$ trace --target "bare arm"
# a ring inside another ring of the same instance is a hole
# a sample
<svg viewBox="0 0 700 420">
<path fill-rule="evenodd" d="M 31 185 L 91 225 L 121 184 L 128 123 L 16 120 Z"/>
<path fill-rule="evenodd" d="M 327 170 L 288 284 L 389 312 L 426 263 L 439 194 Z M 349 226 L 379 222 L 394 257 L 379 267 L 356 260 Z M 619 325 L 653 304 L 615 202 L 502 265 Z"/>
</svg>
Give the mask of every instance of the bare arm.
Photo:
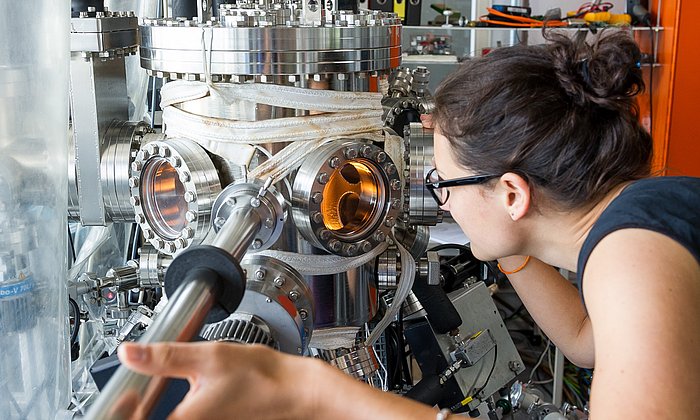
<svg viewBox="0 0 700 420">
<path fill-rule="evenodd" d="M 517 273 L 508 275 L 509 280 L 528 311 L 538 325 L 572 362 L 583 367 L 592 367 L 594 363 L 594 349 L 591 325 L 577 289 L 568 281 L 561 276 L 559 272 L 552 267 L 536 259 L 532 258 L 526 267 Z M 523 263 L 525 257 L 515 256 L 499 260 L 506 271 L 514 269 Z"/>
<path fill-rule="evenodd" d="M 654 232 L 637 229 L 625 229 L 613 233 L 602 240 L 592 253 L 585 272 L 583 287 L 596 341 L 596 364 L 591 397 L 592 418 L 628 418 L 685 419 L 696 418 L 700 408 L 700 382 L 696 381 L 700 362 L 700 304 L 700 265 L 688 251 L 670 238 Z"/>
<path fill-rule="evenodd" d="M 204 343 L 163 343 L 144 346 L 127 342 L 119 348 L 120 359 L 131 369 L 145 374 L 188 379 L 191 390 L 170 416 L 168 420 L 187 419 L 228 419 L 233 418 L 256 419 L 358 419 L 379 418 L 384 419 L 435 420 L 437 410 L 422 404 L 371 388 L 317 359 L 286 355 L 266 347 L 225 343 L 208 342 Z M 139 419 L 144 418 L 133 405 L 123 405 L 119 418 Z"/>
</svg>

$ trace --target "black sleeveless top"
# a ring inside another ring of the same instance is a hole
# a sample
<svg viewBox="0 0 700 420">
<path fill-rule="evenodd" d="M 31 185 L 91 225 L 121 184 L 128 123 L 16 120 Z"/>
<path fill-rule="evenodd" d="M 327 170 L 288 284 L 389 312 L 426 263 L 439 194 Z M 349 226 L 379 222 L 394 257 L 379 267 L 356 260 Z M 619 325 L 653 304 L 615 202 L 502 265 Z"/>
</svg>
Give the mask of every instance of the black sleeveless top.
<svg viewBox="0 0 700 420">
<path fill-rule="evenodd" d="M 614 231 L 627 228 L 640 228 L 660 233 L 673 239 L 684 247 L 700 262 L 700 178 L 682 177 L 656 177 L 636 181 L 626 187 L 608 206 L 595 223 L 584 242 L 579 254 L 577 269 L 577 280 L 582 297 L 582 280 L 586 264 L 592 251 L 601 240 Z"/>
</svg>

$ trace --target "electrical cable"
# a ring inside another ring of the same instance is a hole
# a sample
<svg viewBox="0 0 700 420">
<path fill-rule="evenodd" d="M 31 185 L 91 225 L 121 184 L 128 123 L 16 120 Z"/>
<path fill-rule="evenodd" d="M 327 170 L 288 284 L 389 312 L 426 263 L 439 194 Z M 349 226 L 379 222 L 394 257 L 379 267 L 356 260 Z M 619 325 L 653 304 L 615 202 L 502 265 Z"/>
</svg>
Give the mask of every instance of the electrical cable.
<svg viewBox="0 0 700 420">
<path fill-rule="evenodd" d="M 138 250 L 141 245 L 141 228 L 139 224 L 135 224 L 134 233 L 133 239 L 130 245 L 131 246 L 130 259 L 133 260 L 137 259 L 139 254 Z"/>
<path fill-rule="evenodd" d="M 69 319 L 72 311 L 74 315 L 73 317 L 74 321 L 74 325 L 72 327 L 70 331 L 70 342 L 73 346 L 77 340 L 80 322 L 80 313 L 79 308 L 76 302 L 71 298 L 69 298 Z"/>
<path fill-rule="evenodd" d="M 531 381 L 535 373 L 543 361 L 550 348 L 550 343 L 552 342 L 548 339 L 544 349 L 535 365 L 532 369 L 528 378 L 528 382 Z"/>
<path fill-rule="evenodd" d="M 68 238 L 70 246 L 72 260 L 72 264 L 76 262 L 76 254 L 74 242 L 70 228 L 70 226 L 68 223 L 68 233 Z"/>
<path fill-rule="evenodd" d="M 498 354 L 497 349 L 497 344 L 495 344 L 493 350 L 494 348 L 494 353 L 493 362 L 491 368 L 487 377 L 486 380 L 482 386 L 471 394 L 475 396 L 482 392 L 488 384 L 495 369 L 495 367 L 497 363 L 497 358 Z"/>
</svg>

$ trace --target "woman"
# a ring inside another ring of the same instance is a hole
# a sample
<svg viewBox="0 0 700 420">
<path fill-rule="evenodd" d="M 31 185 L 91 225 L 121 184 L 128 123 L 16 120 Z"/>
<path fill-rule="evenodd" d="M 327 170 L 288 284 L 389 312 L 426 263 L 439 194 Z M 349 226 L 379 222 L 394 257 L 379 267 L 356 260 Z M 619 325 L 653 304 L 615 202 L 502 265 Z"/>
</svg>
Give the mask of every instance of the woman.
<svg viewBox="0 0 700 420">
<path fill-rule="evenodd" d="M 449 211 L 471 241 L 472 252 L 482 260 L 497 260 L 538 325 L 574 364 L 595 368 L 591 397 L 592 418 L 694 418 L 700 410 L 700 349 L 700 180 L 689 178 L 649 178 L 652 140 L 639 123 L 634 96 L 643 89 L 639 49 L 626 34 L 618 33 L 600 38 L 595 45 L 551 34 L 548 46 L 504 48 L 466 64 L 444 82 L 436 94 L 434 171 L 430 173 L 427 185 L 443 208 Z M 172 416 L 176 418 L 363 418 L 430 419 L 448 417 L 447 413 L 368 388 L 318 361 L 294 357 L 255 347 L 220 344 L 159 344 L 145 347 L 131 344 L 120 347 L 120 356 L 126 365 L 143 373 L 189 378 L 194 388 Z M 578 273 L 581 293 L 560 275 L 552 266 Z"/>
</svg>

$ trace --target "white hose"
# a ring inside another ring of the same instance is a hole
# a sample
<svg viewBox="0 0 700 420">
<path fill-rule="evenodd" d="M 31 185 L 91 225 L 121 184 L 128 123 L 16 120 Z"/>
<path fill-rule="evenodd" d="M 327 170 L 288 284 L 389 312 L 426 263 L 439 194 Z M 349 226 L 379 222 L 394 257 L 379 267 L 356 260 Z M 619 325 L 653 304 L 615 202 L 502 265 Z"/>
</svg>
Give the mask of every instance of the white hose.
<svg viewBox="0 0 700 420">
<path fill-rule="evenodd" d="M 313 255 L 301 254 L 285 251 L 273 251 L 269 250 L 258 253 L 258 255 L 265 255 L 282 261 L 290 265 L 302 275 L 328 275 L 346 272 L 361 266 L 373 260 L 387 249 L 388 244 L 385 242 L 377 246 L 370 252 L 357 257 L 345 257 L 333 255 Z M 414 267 L 415 272 L 415 262 Z"/>
<path fill-rule="evenodd" d="M 377 325 L 365 342 L 365 346 L 370 347 L 374 345 L 384 331 L 395 318 L 412 288 L 415 279 L 416 265 L 415 261 L 411 255 L 398 241 L 394 241 L 400 253 L 401 263 L 401 274 L 396 292 L 393 301 L 384 316 Z"/>
</svg>

